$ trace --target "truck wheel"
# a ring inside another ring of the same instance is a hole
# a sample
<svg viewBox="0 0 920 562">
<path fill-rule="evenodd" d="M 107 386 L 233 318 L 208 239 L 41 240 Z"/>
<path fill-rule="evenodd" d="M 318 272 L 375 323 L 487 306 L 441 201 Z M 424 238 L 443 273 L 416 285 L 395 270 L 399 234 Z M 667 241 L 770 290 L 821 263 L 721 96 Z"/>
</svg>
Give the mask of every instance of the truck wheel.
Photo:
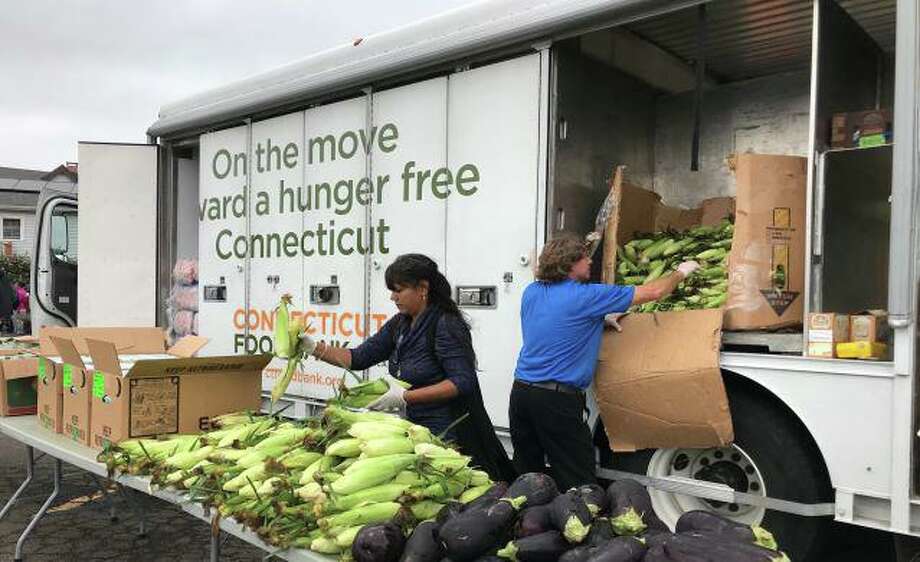
<svg viewBox="0 0 920 562">
<path fill-rule="evenodd" d="M 773 397 L 766 394 L 744 379 L 726 375 L 725 380 L 733 418 L 735 442 L 728 447 L 704 449 L 659 449 L 627 454 L 610 453 L 609 447 L 601 447 L 601 466 L 655 477 L 676 476 L 727 484 L 737 491 L 808 503 L 832 502 L 832 491 L 824 464 L 816 445 L 795 416 Z M 661 519 L 672 528 L 681 514 L 693 509 L 705 509 L 746 524 L 760 524 L 774 534 L 781 549 L 797 562 L 819 562 L 831 520 L 827 517 L 806 517 L 766 510 L 762 508 L 700 499 L 649 489 L 654 509 Z M 597 442 L 606 446 L 606 437 Z"/>
</svg>

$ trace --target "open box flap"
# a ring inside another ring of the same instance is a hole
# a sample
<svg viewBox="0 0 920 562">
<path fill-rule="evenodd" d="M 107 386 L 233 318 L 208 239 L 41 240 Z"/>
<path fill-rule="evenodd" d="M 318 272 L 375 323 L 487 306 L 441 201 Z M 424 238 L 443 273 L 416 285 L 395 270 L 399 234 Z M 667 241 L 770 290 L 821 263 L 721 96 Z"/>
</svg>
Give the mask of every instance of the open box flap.
<svg viewBox="0 0 920 562">
<path fill-rule="evenodd" d="M 57 351 L 57 354 L 65 364 L 69 364 L 81 370 L 85 370 L 85 365 L 82 358 L 76 349 L 72 341 L 68 339 L 62 338 L 55 336 L 51 336 L 50 338 Z"/>
<path fill-rule="evenodd" d="M 207 345 L 210 339 L 199 336 L 186 336 L 177 341 L 172 347 L 167 350 L 167 353 L 175 357 L 186 358 L 195 356 L 201 349 Z"/>
<path fill-rule="evenodd" d="M 112 342 L 89 339 L 85 340 L 90 355 L 93 362 L 94 370 L 102 371 L 111 374 L 121 376 L 122 372 L 116 348 Z"/>
<path fill-rule="evenodd" d="M 211 357 L 144 360 L 138 360 L 124 376 L 131 378 L 149 378 L 167 376 L 189 376 L 230 372 L 236 373 L 245 372 L 261 372 L 272 359 L 272 354 L 262 354 L 260 355 L 244 356 L 240 355 Z"/>
<path fill-rule="evenodd" d="M 722 310 L 695 310 L 687 311 L 629 315 L 621 320 L 623 333 L 604 332 L 595 378 L 595 394 L 609 439 L 614 450 L 627 451 L 647 448 L 724 446 L 733 440 L 733 431 L 728 402 L 719 368 L 719 349 L 721 337 Z"/>
</svg>

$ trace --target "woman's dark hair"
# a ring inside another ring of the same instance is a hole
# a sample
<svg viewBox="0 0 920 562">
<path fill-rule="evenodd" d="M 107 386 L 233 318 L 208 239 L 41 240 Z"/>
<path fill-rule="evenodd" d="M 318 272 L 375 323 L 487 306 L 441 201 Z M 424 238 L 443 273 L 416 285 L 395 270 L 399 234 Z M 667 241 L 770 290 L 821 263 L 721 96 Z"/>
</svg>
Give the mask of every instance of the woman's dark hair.
<svg viewBox="0 0 920 562">
<path fill-rule="evenodd" d="M 422 254 L 402 254 L 394 262 L 388 266 L 385 272 L 386 287 L 392 291 L 396 289 L 397 285 L 403 286 L 416 287 L 424 280 L 428 282 L 428 303 L 439 307 L 443 312 L 458 317 L 469 327 L 469 323 L 453 299 L 451 286 L 445 276 L 440 272 L 436 263 L 428 257 Z"/>
</svg>

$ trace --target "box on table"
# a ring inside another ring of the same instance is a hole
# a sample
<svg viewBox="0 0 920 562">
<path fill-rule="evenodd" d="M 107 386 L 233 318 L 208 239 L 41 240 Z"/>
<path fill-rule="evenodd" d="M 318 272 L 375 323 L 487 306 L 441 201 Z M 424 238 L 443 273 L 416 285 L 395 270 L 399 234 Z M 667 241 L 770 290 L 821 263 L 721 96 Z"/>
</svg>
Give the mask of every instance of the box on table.
<svg viewBox="0 0 920 562">
<path fill-rule="evenodd" d="M 208 429 L 210 417 L 242 410 L 258 410 L 261 405 L 261 372 L 271 359 L 271 355 L 202 357 L 190 357 L 197 351 L 194 340 L 181 340 L 170 352 L 175 358 L 146 360 L 141 358 L 124 371 L 115 345 L 109 341 L 87 338 L 86 342 L 93 364 L 91 384 L 90 446 L 98 448 L 124 439 L 174 433 L 192 433 Z"/>
<path fill-rule="evenodd" d="M 38 359 L 33 356 L 25 354 L 18 350 L 0 350 L 0 417 L 24 415 L 34 415 L 37 411 L 37 381 Z"/>
<path fill-rule="evenodd" d="M 822 312 L 820 313 L 810 313 L 808 317 L 806 355 L 811 357 L 828 358 L 836 357 L 836 345 L 849 340 L 850 320 L 849 315 L 843 314 Z"/>
<path fill-rule="evenodd" d="M 193 354 L 208 341 L 203 338 L 182 339 L 172 349 L 166 350 L 166 332 L 160 328 L 116 327 L 82 328 L 48 327 L 41 330 L 39 338 L 39 373 L 46 373 L 39 380 L 39 399 L 40 421 L 44 427 L 67 435 L 76 442 L 89 445 L 91 435 L 91 373 L 86 371 L 92 366 L 86 339 L 100 338 L 113 342 L 120 350 L 128 352 L 132 355 L 128 362 L 137 357 L 158 358 Z"/>
</svg>

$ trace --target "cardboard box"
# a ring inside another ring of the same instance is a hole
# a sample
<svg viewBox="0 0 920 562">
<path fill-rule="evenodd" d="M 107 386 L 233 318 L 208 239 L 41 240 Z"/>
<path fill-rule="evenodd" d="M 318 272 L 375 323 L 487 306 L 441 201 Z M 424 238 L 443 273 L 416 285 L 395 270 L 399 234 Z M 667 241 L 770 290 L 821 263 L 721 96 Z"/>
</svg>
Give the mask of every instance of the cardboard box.
<svg viewBox="0 0 920 562">
<path fill-rule="evenodd" d="M 885 343 L 865 341 L 857 341 L 853 342 L 847 342 L 836 344 L 836 353 L 839 358 L 850 359 L 873 359 L 878 360 L 887 359 L 889 347 Z"/>
<path fill-rule="evenodd" d="M 810 313 L 808 318 L 806 355 L 810 357 L 829 358 L 836 357 L 836 347 L 838 343 L 845 342 L 850 339 L 850 320 L 848 315 L 833 313 Z"/>
<path fill-rule="evenodd" d="M 687 447 L 721 447 L 733 442 L 733 429 L 729 406 L 719 366 L 719 352 L 721 340 L 722 310 L 694 310 L 646 314 L 632 314 L 621 319 L 622 333 L 606 331 L 603 336 L 594 382 L 596 398 L 612 448 L 618 452 L 648 448 Z"/>
<path fill-rule="evenodd" d="M 624 333 L 605 333 L 595 374 L 595 395 L 612 448 L 617 451 L 664 447 L 700 447 L 723 446 L 731 442 L 733 435 L 732 423 L 719 365 L 719 353 L 723 312 L 719 309 L 645 314 L 633 314 L 623 319 Z M 623 244 L 633 239 L 637 233 L 670 229 L 681 231 L 700 225 L 715 225 L 732 213 L 734 206 L 731 198 L 706 199 L 697 209 L 681 209 L 663 204 L 659 195 L 623 181 L 618 189 L 614 186 L 615 210 L 608 223 L 604 244 Z M 616 266 L 616 253 L 605 248 L 604 256 L 611 256 L 603 265 L 611 279 Z"/>
<path fill-rule="evenodd" d="M 90 444 L 90 408 L 91 378 L 84 370 L 91 361 L 86 339 L 95 337 L 114 342 L 118 349 L 131 354 L 127 365 L 137 357 L 169 357 L 192 349 L 191 355 L 208 341 L 203 338 L 182 339 L 172 349 L 166 350 L 166 332 L 160 328 L 114 327 L 89 328 L 45 327 L 39 332 L 38 397 L 39 420 L 42 426 L 59 433 L 65 433 L 77 442 Z M 62 353 L 61 346 L 67 350 Z"/>
<path fill-rule="evenodd" d="M 806 235 L 805 228 L 807 160 L 803 157 L 747 154 L 735 157 L 734 166 L 737 186 L 735 231 L 729 261 L 729 287 L 724 326 L 725 330 L 763 330 L 802 325 L 804 312 L 805 248 Z"/>
<path fill-rule="evenodd" d="M 272 355 L 207 357 L 190 357 L 195 348 L 194 341 L 181 341 L 170 351 L 177 358 L 165 359 L 139 360 L 123 372 L 116 345 L 111 342 L 87 338 L 86 342 L 93 364 L 91 384 L 90 446 L 98 448 L 123 439 L 174 433 L 191 433 L 207 429 L 207 422 L 213 416 L 246 409 L 258 409 L 261 404 L 261 374 Z"/>
<path fill-rule="evenodd" d="M 37 414 L 37 379 L 38 361 L 35 357 L 16 350 L 0 350 L 0 417 Z"/>
<path fill-rule="evenodd" d="M 830 143 L 832 148 L 847 148 L 871 146 L 880 139 L 882 143 L 892 141 L 892 115 L 890 110 L 884 109 L 852 112 L 836 113 L 831 117 L 831 128 Z M 870 142 L 863 142 L 867 139 L 874 139 Z"/>
<path fill-rule="evenodd" d="M 860 342 L 886 342 L 890 336 L 890 329 L 887 320 L 887 311 L 875 310 L 873 311 L 863 311 L 858 314 L 850 316 L 850 334 L 849 341 Z"/>
</svg>

